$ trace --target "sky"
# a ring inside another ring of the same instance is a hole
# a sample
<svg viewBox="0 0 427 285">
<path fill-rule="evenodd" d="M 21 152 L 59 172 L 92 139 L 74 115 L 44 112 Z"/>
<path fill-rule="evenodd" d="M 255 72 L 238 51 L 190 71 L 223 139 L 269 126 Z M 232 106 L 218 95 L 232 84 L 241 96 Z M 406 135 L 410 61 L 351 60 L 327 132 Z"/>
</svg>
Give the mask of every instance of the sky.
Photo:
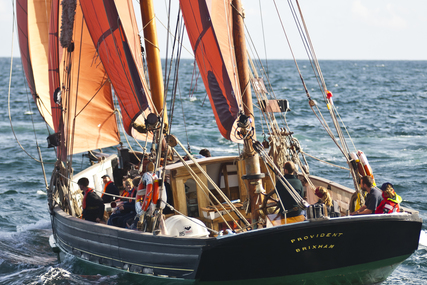
<svg viewBox="0 0 427 285">
<path fill-rule="evenodd" d="M 427 1 L 423 0 L 327 0 L 299 0 L 311 39 L 318 59 L 343 60 L 427 60 Z M 292 55 L 288 46 L 276 9 L 276 4 L 286 31 L 291 43 L 293 53 L 297 59 L 306 58 L 305 53 L 300 44 L 301 40 L 295 30 L 295 24 L 289 12 L 288 2 L 284 0 L 242 0 L 245 11 L 246 18 L 245 22 L 259 57 L 271 59 L 291 59 Z M 17 42 L 16 27 L 13 41 L 12 42 L 13 0 L 0 0 L 0 37 L 3 41 L 0 45 L 0 57 L 10 57 L 13 43 L 13 57 L 19 57 L 19 48 Z M 154 0 L 157 18 L 158 16 L 159 45 L 164 58 L 166 47 L 166 30 L 162 25 L 167 23 L 165 4 L 168 0 Z M 183 58 L 192 58 L 191 49 L 187 39 L 184 43 L 187 50 L 183 51 Z M 172 0 L 173 4 L 172 11 L 176 11 L 177 6 L 178 0 Z M 176 22 L 176 12 L 171 16 L 171 22 Z"/>
</svg>

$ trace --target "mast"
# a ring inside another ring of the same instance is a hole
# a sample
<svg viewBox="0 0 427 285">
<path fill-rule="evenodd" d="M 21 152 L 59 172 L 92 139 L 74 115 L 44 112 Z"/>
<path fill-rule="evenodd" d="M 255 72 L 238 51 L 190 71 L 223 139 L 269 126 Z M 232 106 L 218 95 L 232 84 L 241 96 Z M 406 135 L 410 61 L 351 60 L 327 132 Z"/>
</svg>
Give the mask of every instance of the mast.
<svg viewBox="0 0 427 285">
<path fill-rule="evenodd" d="M 151 93 L 152 99 L 158 115 L 162 112 L 164 103 L 164 88 L 160 55 L 160 52 L 158 44 L 156 24 L 154 10 L 154 5 L 152 0 L 141 0 L 140 5 L 145 44 L 145 48 L 147 56 L 147 62 Z M 167 112 L 164 112 L 163 118 L 163 122 L 167 122 Z"/>
<path fill-rule="evenodd" d="M 235 53 L 239 78 L 240 87 L 242 96 L 243 106 L 244 112 L 246 116 L 252 118 L 252 120 L 249 124 L 253 127 L 253 137 L 245 138 L 243 156 L 245 160 L 246 175 L 241 178 L 248 180 L 248 194 L 250 198 L 251 219 L 252 219 L 251 223 L 256 225 L 259 217 L 259 206 L 262 201 L 259 197 L 260 193 L 264 191 L 262 185 L 262 179 L 265 175 L 260 171 L 259 156 L 254 150 L 252 140 L 256 139 L 255 132 L 255 125 L 254 121 L 252 97 L 250 83 L 249 68 L 246 47 L 243 18 L 243 9 L 240 0 L 232 0 L 233 10 L 233 37 L 235 48 Z"/>
</svg>

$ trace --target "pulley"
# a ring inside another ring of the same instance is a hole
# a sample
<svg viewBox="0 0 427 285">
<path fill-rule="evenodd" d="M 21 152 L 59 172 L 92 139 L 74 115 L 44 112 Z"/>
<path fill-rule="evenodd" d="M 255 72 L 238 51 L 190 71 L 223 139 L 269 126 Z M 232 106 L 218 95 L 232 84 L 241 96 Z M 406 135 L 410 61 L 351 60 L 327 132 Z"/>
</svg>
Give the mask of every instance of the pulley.
<svg viewBox="0 0 427 285">
<path fill-rule="evenodd" d="M 158 128 L 159 122 L 158 116 L 153 113 L 150 113 L 145 120 L 145 124 L 147 129 L 149 130 L 153 130 L 157 128 Z"/>
</svg>

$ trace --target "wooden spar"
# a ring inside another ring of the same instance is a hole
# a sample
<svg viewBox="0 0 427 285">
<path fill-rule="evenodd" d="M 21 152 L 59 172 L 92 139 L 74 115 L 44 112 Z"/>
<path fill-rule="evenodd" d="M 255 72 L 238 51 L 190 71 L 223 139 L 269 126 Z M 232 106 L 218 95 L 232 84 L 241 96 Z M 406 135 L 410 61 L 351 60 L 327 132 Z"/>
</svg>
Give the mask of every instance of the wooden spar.
<svg viewBox="0 0 427 285">
<path fill-rule="evenodd" d="M 249 66 L 247 56 L 244 29 L 242 4 L 240 0 L 233 0 L 233 38 L 235 47 L 235 51 L 239 80 L 242 97 L 244 111 L 245 115 L 252 118 L 252 127 L 255 127 L 253 112 L 253 108 L 249 72 Z M 254 151 L 252 143 L 252 138 L 250 138 L 244 142 L 244 152 L 243 156 L 245 159 L 246 175 L 244 176 L 248 182 L 248 194 L 250 198 L 251 218 L 252 219 L 251 223 L 256 225 L 259 218 L 259 206 L 262 202 L 260 194 L 263 190 L 262 185 L 262 179 L 263 175 L 260 170 L 259 158 L 258 154 Z M 254 135 L 253 139 L 256 139 L 254 130 Z"/>
<path fill-rule="evenodd" d="M 151 0 L 141 0 L 140 5 L 145 43 L 145 49 L 147 57 L 147 62 L 151 93 L 152 99 L 158 114 L 160 114 L 163 109 L 164 101 L 164 88 L 160 56 L 160 52 L 158 44 L 157 33 L 153 1 Z M 167 122 L 167 112 L 164 112 L 164 122 Z"/>
<path fill-rule="evenodd" d="M 253 111 L 253 107 L 249 71 L 249 66 L 247 57 L 245 37 L 244 31 L 243 14 L 243 9 L 240 0 L 233 0 L 233 38 L 235 46 L 235 53 L 238 71 L 240 87 L 242 96 L 243 106 L 244 112 L 246 116 L 251 116 L 254 120 Z M 252 121 L 252 126 L 255 127 L 254 121 Z"/>
</svg>

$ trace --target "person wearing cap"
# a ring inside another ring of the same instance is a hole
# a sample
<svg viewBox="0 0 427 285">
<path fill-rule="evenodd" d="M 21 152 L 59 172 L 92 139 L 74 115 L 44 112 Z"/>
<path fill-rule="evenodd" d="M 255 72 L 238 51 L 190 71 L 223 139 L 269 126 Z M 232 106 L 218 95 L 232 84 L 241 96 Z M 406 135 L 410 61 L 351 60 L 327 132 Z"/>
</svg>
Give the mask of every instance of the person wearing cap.
<svg viewBox="0 0 427 285">
<path fill-rule="evenodd" d="M 394 189 L 392 184 L 387 182 L 388 183 L 384 183 L 381 187 L 383 200 L 376 209 L 375 214 L 389 214 L 399 212 L 400 210 L 399 204 L 401 203 L 402 199 L 399 195 L 397 195 Z"/>
<path fill-rule="evenodd" d="M 84 177 L 79 179 L 77 183 L 83 192 L 84 196 L 82 203 L 83 212 L 82 214 L 82 218 L 89 221 L 96 222 L 100 222 L 103 220 L 104 212 L 104 204 L 102 200 L 93 190 L 93 189 L 88 187 L 90 181 Z"/>
<path fill-rule="evenodd" d="M 109 195 L 108 194 L 118 195 L 116 196 L 120 195 L 120 193 L 117 187 L 115 186 L 109 175 L 103 175 L 102 177 L 104 185 L 103 193 L 102 193 L 101 197 L 105 204 L 106 203 L 111 203 L 117 197 Z"/>
<path fill-rule="evenodd" d="M 362 191 L 366 191 L 368 193 L 366 199 L 365 204 L 356 211 L 349 214 L 352 215 L 373 214 L 381 202 L 383 200 L 381 191 L 377 188 L 373 186 L 374 182 L 372 177 L 368 176 L 363 176 L 361 180 L 361 187 Z"/>
</svg>

